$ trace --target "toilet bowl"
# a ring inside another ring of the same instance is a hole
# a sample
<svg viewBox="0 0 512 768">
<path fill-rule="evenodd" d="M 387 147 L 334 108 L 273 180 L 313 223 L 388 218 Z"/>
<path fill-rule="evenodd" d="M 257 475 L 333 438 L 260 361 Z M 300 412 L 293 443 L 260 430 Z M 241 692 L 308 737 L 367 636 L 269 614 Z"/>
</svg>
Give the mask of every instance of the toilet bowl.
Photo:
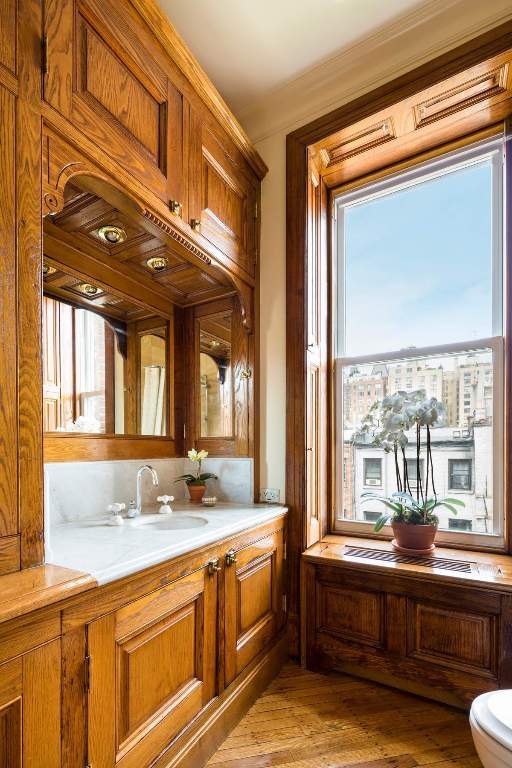
<svg viewBox="0 0 512 768">
<path fill-rule="evenodd" d="M 484 768 L 512 768 L 512 690 L 502 690 L 484 694 L 476 698 L 472 705 L 470 715 L 470 723 L 475 747 Z"/>
</svg>

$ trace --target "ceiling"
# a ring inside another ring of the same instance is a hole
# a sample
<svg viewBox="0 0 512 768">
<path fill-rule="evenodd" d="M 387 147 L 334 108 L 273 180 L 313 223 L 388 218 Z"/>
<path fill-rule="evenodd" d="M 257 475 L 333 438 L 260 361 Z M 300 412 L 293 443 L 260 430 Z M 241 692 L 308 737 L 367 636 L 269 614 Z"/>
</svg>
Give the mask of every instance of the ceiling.
<svg viewBox="0 0 512 768">
<path fill-rule="evenodd" d="M 261 101 L 269 93 L 361 40 L 369 37 L 401 16 L 429 4 L 431 0 L 319 0 L 313 3 L 309 0 L 220 0 L 158 0 L 159 4 L 234 112 L 240 117 L 255 101 Z"/>
<path fill-rule="evenodd" d="M 215 278 L 179 257 L 164 240 L 146 229 L 144 223 L 115 208 L 105 200 L 69 183 L 65 191 L 65 204 L 62 211 L 44 219 L 44 249 L 46 272 L 44 279 L 45 291 L 55 297 L 70 300 L 85 306 L 93 307 L 98 311 L 124 321 L 139 319 L 148 313 L 141 311 L 139 304 L 120 299 L 114 291 L 91 284 L 74 271 L 66 261 L 71 250 L 90 256 L 98 262 L 114 267 L 117 272 L 133 277 L 158 290 L 161 296 L 174 304 L 185 306 L 230 295 L 233 289 L 227 278 L 220 271 Z M 100 228 L 112 225 L 121 229 L 125 239 L 117 244 L 106 243 L 100 236 Z M 85 293 L 84 286 L 89 286 L 91 293 Z M 156 260 L 157 269 L 152 268 Z"/>
</svg>

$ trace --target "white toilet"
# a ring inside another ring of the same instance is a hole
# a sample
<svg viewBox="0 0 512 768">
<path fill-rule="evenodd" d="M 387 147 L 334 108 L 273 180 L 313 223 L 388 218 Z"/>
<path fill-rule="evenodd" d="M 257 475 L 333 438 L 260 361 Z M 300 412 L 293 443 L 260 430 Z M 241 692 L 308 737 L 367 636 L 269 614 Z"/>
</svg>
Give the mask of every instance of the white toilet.
<svg viewBox="0 0 512 768">
<path fill-rule="evenodd" d="M 512 768 L 512 690 L 501 690 L 484 694 L 476 698 L 473 702 L 470 714 L 470 723 L 475 747 L 484 768 Z"/>
</svg>

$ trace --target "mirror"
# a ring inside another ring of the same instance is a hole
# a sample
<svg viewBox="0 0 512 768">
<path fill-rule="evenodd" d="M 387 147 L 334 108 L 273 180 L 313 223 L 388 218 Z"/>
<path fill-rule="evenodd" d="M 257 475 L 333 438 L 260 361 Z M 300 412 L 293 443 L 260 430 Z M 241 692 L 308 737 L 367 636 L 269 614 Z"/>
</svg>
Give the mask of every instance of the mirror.
<svg viewBox="0 0 512 768">
<path fill-rule="evenodd" d="M 232 310 L 201 318 L 199 322 L 200 368 L 200 418 L 201 422 L 200 433 L 201 437 L 231 437 L 233 433 L 233 402 L 232 339 Z"/>
<path fill-rule="evenodd" d="M 160 317 L 155 317 L 109 290 L 84 282 L 47 259 L 45 263 L 43 307 L 43 419 L 45 432 L 128 435 L 165 436 L 169 434 L 168 418 L 169 408 L 169 321 Z"/>
</svg>

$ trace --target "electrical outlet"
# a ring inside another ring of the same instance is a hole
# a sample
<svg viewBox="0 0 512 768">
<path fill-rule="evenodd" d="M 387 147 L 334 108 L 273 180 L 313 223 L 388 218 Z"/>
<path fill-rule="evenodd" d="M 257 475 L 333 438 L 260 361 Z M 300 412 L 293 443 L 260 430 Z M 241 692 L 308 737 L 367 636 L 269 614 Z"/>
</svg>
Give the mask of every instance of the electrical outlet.
<svg viewBox="0 0 512 768">
<path fill-rule="evenodd" d="M 264 488 L 260 490 L 260 502 L 271 503 L 280 503 L 280 490 L 275 488 Z"/>
</svg>

